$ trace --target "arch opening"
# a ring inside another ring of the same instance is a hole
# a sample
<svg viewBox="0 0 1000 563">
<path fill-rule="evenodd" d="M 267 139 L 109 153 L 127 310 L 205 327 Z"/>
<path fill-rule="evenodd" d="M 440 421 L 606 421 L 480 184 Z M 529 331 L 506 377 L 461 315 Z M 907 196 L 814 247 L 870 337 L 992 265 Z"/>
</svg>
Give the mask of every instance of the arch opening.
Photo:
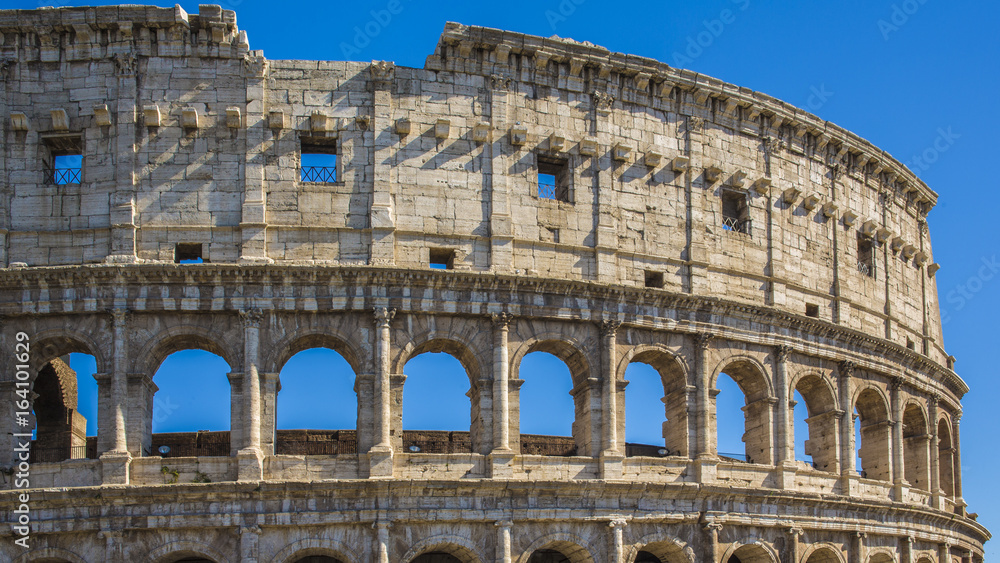
<svg viewBox="0 0 1000 563">
<path fill-rule="evenodd" d="M 639 550 L 633 563 L 688 563 L 688 559 L 685 554 L 680 544 L 670 541 L 662 541 L 648 544 L 644 546 Z"/>
<path fill-rule="evenodd" d="M 402 411 L 403 451 L 413 453 L 471 453 L 479 443 L 473 444 L 473 437 L 481 435 L 481 424 L 476 424 L 479 420 L 478 381 L 473 385 L 471 377 L 463 363 L 453 349 L 437 347 L 427 351 L 416 349 L 404 366 L 405 382 L 403 388 Z"/>
<path fill-rule="evenodd" d="M 359 415 L 356 374 L 347 359 L 334 348 L 323 346 L 303 349 L 290 356 L 281 369 L 276 387 L 275 428 L 275 453 L 281 455 L 329 455 L 357 453 L 357 423 Z"/>
<path fill-rule="evenodd" d="M 757 366 L 747 361 L 739 361 L 728 364 L 717 377 L 716 388 L 711 390 L 713 397 L 717 444 L 716 450 L 720 457 L 760 464 L 773 465 L 771 437 L 772 431 L 772 403 L 766 378 Z"/>
<path fill-rule="evenodd" d="M 519 421 L 519 441 L 521 454 L 563 456 L 583 455 L 586 448 L 577 437 L 581 430 L 577 420 L 579 412 L 579 395 L 575 394 L 571 372 L 568 365 L 554 354 L 542 351 L 534 351 L 525 355 L 520 364 L 518 374 L 523 384 L 516 388 L 512 387 L 510 404 L 518 413 L 511 413 L 511 417 L 517 416 Z"/>
<path fill-rule="evenodd" d="M 293 560 L 295 561 L 291 563 L 345 563 L 337 558 L 325 555 L 310 555 Z"/>
<path fill-rule="evenodd" d="M 422 554 L 412 560 L 412 563 L 463 563 L 462 560 L 449 553 L 443 552 L 431 552 Z"/>
<path fill-rule="evenodd" d="M 805 563 L 841 563 L 841 559 L 832 549 L 825 547 L 817 549 L 811 553 Z"/>
<path fill-rule="evenodd" d="M 888 407 L 883 397 L 875 390 L 869 388 L 862 391 L 858 396 L 855 403 L 855 409 L 858 419 L 856 426 L 860 441 L 858 452 L 860 461 L 858 468 L 861 475 L 865 478 L 884 481 L 892 481 L 890 439 L 890 423 L 888 417 Z"/>
<path fill-rule="evenodd" d="M 98 414 L 98 384 L 95 378 L 96 359 L 93 355 L 82 353 L 69 353 L 46 362 L 37 373 L 32 389 L 36 396 L 32 404 L 33 440 L 30 453 L 32 463 L 59 462 L 72 459 L 96 458 L 98 454 L 97 432 Z"/>
<path fill-rule="evenodd" d="M 727 560 L 727 563 L 774 563 L 774 560 L 768 551 L 759 545 L 753 544 L 748 544 L 741 546 L 733 552 Z"/>
<path fill-rule="evenodd" d="M 809 374 L 798 380 L 794 388 L 794 426 L 796 459 L 805 461 L 817 470 L 839 474 L 840 468 L 838 460 L 839 444 L 839 413 L 835 396 L 830 386 L 819 375 Z"/>
<path fill-rule="evenodd" d="M 689 425 L 687 413 L 688 401 L 685 376 L 681 368 L 673 357 L 661 351 L 648 351 L 636 355 L 627 366 L 625 374 L 628 385 L 625 390 L 625 424 L 626 456 L 689 456 Z"/>
<path fill-rule="evenodd" d="M 954 477 L 954 448 L 951 436 L 951 429 L 947 420 L 941 419 L 938 423 L 939 486 L 945 496 L 949 498 L 955 498 Z"/>
<path fill-rule="evenodd" d="M 129 381 L 129 395 L 140 405 L 144 402 L 148 405 L 142 437 L 143 455 L 158 455 L 164 457 L 203 456 L 228 456 L 233 454 L 231 446 L 240 442 L 231 435 L 234 419 L 240 412 L 232 408 L 234 391 L 231 384 L 242 386 L 241 374 L 231 374 L 231 366 L 219 355 L 204 347 L 177 349 L 166 356 L 156 370 L 152 380 Z M 135 442 L 130 433 L 129 438 L 130 449 Z"/>
<path fill-rule="evenodd" d="M 917 404 L 911 403 L 905 407 L 903 414 L 903 446 L 905 479 L 914 488 L 925 491 L 930 491 L 930 451 L 931 439 L 923 411 Z"/>
<path fill-rule="evenodd" d="M 870 556 L 868 560 L 869 563 L 894 563 L 894 558 L 887 553 L 882 552 L 878 552 Z"/>
</svg>

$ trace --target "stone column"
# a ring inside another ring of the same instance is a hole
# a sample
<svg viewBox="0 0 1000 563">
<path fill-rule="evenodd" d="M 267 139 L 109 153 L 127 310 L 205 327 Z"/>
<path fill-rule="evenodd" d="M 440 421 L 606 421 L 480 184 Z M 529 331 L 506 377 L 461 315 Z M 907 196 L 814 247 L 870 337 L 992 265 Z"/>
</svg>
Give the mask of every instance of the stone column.
<svg viewBox="0 0 1000 563">
<path fill-rule="evenodd" d="M 601 465 L 602 479 L 622 479 L 624 454 L 618 438 L 618 403 L 617 399 L 618 383 L 616 375 L 617 352 L 616 347 L 617 330 L 622 325 L 620 321 L 608 320 L 601 323 L 600 328 L 602 341 L 601 354 L 602 377 L 603 381 L 601 416 L 603 448 L 601 454 Z"/>
<path fill-rule="evenodd" d="M 856 531 L 851 533 L 851 542 L 848 561 L 851 563 L 863 563 L 864 540 L 867 534 L 864 532 Z"/>
<path fill-rule="evenodd" d="M 129 452 L 134 458 L 150 454 L 152 432 L 153 398 L 158 389 L 150 377 L 143 373 L 128 373 L 127 410 L 126 419 L 128 423 L 126 433 Z M 176 404 L 168 403 L 164 409 L 163 416 L 169 416 L 176 408 Z"/>
<path fill-rule="evenodd" d="M 240 538 L 240 550 L 241 556 L 240 561 L 243 563 L 257 563 L 259 560 L 259 542 L 261 530 L 259 526 L 251 525 L 253 526 L 242 526 L 239 528 Z"/>
<path fill-rule="evenodd" d="M 900 539 L 901 554 L 900 563 L 913 563 L 913 545 L 915 538 L 912 536 L 905 536 Z"/>
<path fill-rule="evenodd" d="M 783 561 L 787 563 L 799 563 L 799 540 L 805 531 L 799 528 L 792 527 L 788 529 L 788 537 L 787 552 L 784 557 Z"/>
<path fill-rule="evenodd" d="M 137 74 L 139 61 L 133 52 L 113 54 L 117 80 L 117 110 L 113 130 L 115 162 L 115 190 L 111 195 L 110 225 L 111 230 L 110 253 L 104 261 L 112 263 L 135 263 L 137 259 L 136 251 L 135 190 L 135 151 L 138 144 L 137 131 L 148 132 L 148 127 L 137 127 Z"/>
<path fill-rule="evenodd" d="M 851 391 L 852 387 L 852 379 L 856 365 L 853 361 L 848 360 L 840 363 L 839 367 L 838 392 L 843 413 L 840 426 L 841 438 L 841 451 L 840 458 L 842 494 L 847 495 L 852 494 L 857 482 L 854 421 Z"/>
<path fill-rule="evenodd" d="M 928 409 L 930 442 L 929 447 L 930 479 L 929 489 L 932 496 L 932 507 L 939 509 L 943 508 L 942 498 L 943 496 L 940 485 L 940 462 L 939 447 L 938 424 L 937 424 L 939 413 L 938 408 L 939 396 L 935 394 L 928 398 Z"/>
<path fill-rule="evenodd" d="M 0 58 L 0 116 L 8 116 L 8 103 L 7 82 L 13 72 L 12 68 L 17 64 L 17 59 L 9 57 Z M 8 246 L 7 241 L 12 222 L 11 205 L 5 205 L 0 214 L 0 266 L 5 268 L 9 266 Z M 10 183 L 5 181 L 0 187 L 0 196 L 5 201 L 9 201 L 14 188 Z M 7 151 L 3 149 L 0 153 L 0 170 L 8 170 L 6 161 Z"/>
<path fill-rule="evenodd" d="M 627 522 L 620 518 L 611 520 L 608 525 L 611 531 L 611 535 L 609 549 L 609 563 L 624 563 L 624 543 L 623 532 Z"/>
<path fill-rule="evenodd" d="M 253 51 L 244 58 L 244 67 L 246 82 L 246 131 L 245 136 L 246 156 L 244 164 L 244 189 L 239 228 L 241 243 L 239 263 L 269 263 L 274 262 L 267 256 L 266 245 L 266 212 L 265 159 L 272 142 L 264 142 L 268 137 L 267 130 L 269 126 L 265 118 L 268 72 L 269 66 L 261 51 Z"/>
<path fill-rule="evenodd" d="M 489 182 L 490 192 L 490 269 L 496 272 L 513 272 L 513 229 L 510 209 L 509 192 L 510 175 L 508 171 L 513 159 L 506 154 L 507 132 L 509 128 L 507 113 L 509 105 L 508 98 L 512 79 L 502 74 L 493 74 L 490 78 L 490 114 L 494 135 L 489 144 L 490 158 L 487 162 L 490 168 Z"/>
<path fill-rule="evenodd" d="M 903 438 L 903 410 L 901 394 L 901 389 L 903 382 L 903 377 L 892 377 L 890 388 L 891 388 L 892 430 L 891 440 L 892 444 L 892 468 L 894 497 L 897 502 L 903 502 L 909 485 L 905 478 L 905 462 Z"/>
<path fill-rule="evenodd" d="M 383 522 L 376 522 L 377 538 L 377 563 L 389 563 L 389 557 L 388 553 L 389 545 L 389 523 Z"/>
<path fill-rule="evenodd" d="M 940 543 L 938 550 L 938 557 L 939 563 L 952 563 L 950 555 L 950 545 L 947 543 Z"/>
<path fill-rule="evenodd" d="M 244 365 L 243 404 L 243 446 L 238 453 L 239 481 L 251 481 L 263 479 L 263 456 L 261 446 L 261 386 L 258 368 L 260 362 L 259 355 L 259 332 L 264 313 L 259 309 L 255 308 L 240 312 L 244 330 Z"/>
<path fill-rule="evenodd" d="M 395 238 L 394 187 L 391 177 L 394 160 L 393 149 L 395 142 L 392 120 L 392 86 L 394 79 L 395 63 L 387 61 L 372 61 L 369 71 L 373 91 L 372 128 L 373 142 L 372 150 L 373 183 L 370 215 L 371 229 L 371 241 L 370 264 L 377 265 L 391 265 L 395 263 Z"/>
<path fill-rule="evenodd" d="M 696 478 L 701 482 L 713 481 L 718 458 L 713 446 L 713 428 L 711 422 L 711 389 L 711 372 L 708 363 L 708 348 L 714 335 L 707 333 L 699 333 L 694 336 L 695 360 L 697 372 L 697 403 L 695 407 L 695 417 L 697 432 L 697 443 L 695 453 Z"/>
<path fill-rule="evenodd" d="M 377 408 L 376 413 L 376 443 L 369 452 L 370 468 L 369 477 L 392 477 L 393 471 L 391 432 L 391 389 L 390 358 L 390 325 L 396 310 L 385 307 L 375 307 L 373 311 L 375 327 L 375 380 Z"/>
<path fill-rule="evenodd" d="M 785 344 L 774 347 L 774 367 L 775 387 L 777 398 L 776 451 L 775 464 L 780 467 L 778 474 L 779 478 L 778 489 L 791 489 L 794 485 L 795 470 L 793 441 L 789 439 L 791 393 L 789 387 L 787 373 L 787 359 L 793 349 Z"/>
<path fill-rule="evenodd" d="M 510 425 L 511 413 L 509 396 L 510 378 L 508 339 L 509 331 L 509 325 L 513 318 L 511 314 L 505 312 L 492 315 L 494 346 L 493 377 L 494 439 L 493 451 L 491 453 L 491 476 L 495 478 L 509 478 L 512 474 L 511 463 L 515 454 L 510 447 Z"/>
<path fill-rule="evenodd" d="M 496 521 L 497 533 L 496 558 L 497 563 L 512 563 L 511 535 L 512 521 L 508 520 Z"/>
<path fill-rule="evenodd" d="M 719 558 L 719 551 L 718 547 L 719 541 L 719 532 L 722 528 L 722 525 L 714 522 L 709 522 L 704 525 L 704 530 L 706 534 L 706 542 L 703 555 L 703 561 L 718 562 Z"/>
<path fill-rule="evenodd" d="M 965 515 L 965 509 L 967 505 L 964 501 L 962 490 L 961 456 L 960 449 L 959 423 L 962 416 L 962 411 L 957 411 L 952 418 L 953 442 L 954 453 L 953 458 L 954 465 L 953 474 L 955 502 L 961 515 Z"/>
<path fill-rule="evenodd" d="M 126 427 L 126 415 L 128 395 L 128 365 L 127 332 L 128 310 L 121 308 L 112 309 L 113 352 L 110 379 L 110 417 L 105 418 L 110 424 L 110 450 L 101 454 L 103 484 L 129 484 L 129 465 L 131 458 L 128 449 Z"/>
</svg>

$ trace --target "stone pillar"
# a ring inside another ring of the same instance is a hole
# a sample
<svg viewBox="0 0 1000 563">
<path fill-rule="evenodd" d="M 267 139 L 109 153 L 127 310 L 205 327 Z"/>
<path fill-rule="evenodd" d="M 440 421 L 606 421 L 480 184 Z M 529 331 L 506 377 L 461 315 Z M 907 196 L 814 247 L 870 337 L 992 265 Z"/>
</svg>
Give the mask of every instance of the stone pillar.
<svg viewBox="0 0 1000 563">
<path fill-rule="evenodd" d="M 708 363 L 708 348 L 714 335 L 707 333 L 699 333 L 694 336 L 695 360 L 697 372 L 697 399 L 695 407 L 695 417 L 697 433 L 697 441 L 695 455 L 696 478 L 701 482 L 714 481 L 716 466 L 718 458 L 713 445 L 712 407 L 711 403 L 712 399 L 711 372 Z"/>
<path fill-rule="evenodd" d="M 494 346 L 493 377 L 494 439 L 493 451 L 491 453 L 491 477 L 496 478 L 509 478 L 512 474 L 512 464 L 514 453 L 510 446 L 510 422 L 511 416 L 509 387 L 510 383 L 509 354 L 508 343 L 509 325 L 513 318 L 511 314 L 505 312 L 492 315 Z"/>
<path fill-rule="evenodd" d="M 617 257 L 618 241 L 618 234 L 616 230 L 615 217 L 619 211 L 616 207 L 616 190 L 612 188 L 617 180 L 613 167 L 626 168 L 626 164 L 613 161 L 608 153 L 602 152 L 591 157 L 594 164 L 594 176 L 597 181 L 597 196 L 594 206 L 597 222 L 595 240 L 595 257 L 598 282 L 616 284 L 618 277 Z M 615 143 L 617 138 L 611 131 L 610 116 L 615 98 L 600 89 L 591 93 L 591 100 L 594 111 L 594 129 L 599 144 L 606 147 Z M 600 88 L 607 87 L 601 84 Z"/>
<path fill-rule="evenodd" d="M 706 541 L 703 554 L 703 560 L 715 563 L 719 561 L 719 531 L 722 529 L 722 525 L 714 522 L 708 522 L 703 527 L 706 534 Z"/>
<path fill-rule="evenodd" d="M 938 549 L 938 563 L 952 563 L 950 555 L 950 545 L 947 543 L 940 543 Z"/>
<path fill-rule="evenodd" d="M 128 311 L 121 308 L 111 310 L 112 320 L 113 350 L 110 380 L 110 417 L 105 418 L 110 424 L 110 450 L 101 454 L 103 484 L 129 484 L 129 465 L 131 457 L 128 451 L 126 428 L 126 415 L 128 395 L 128 378 L 127 374 L 128 364 L 127 333 Z"/>
<path fill-rule="evenodd" d="M 511 175 L 507 173 L 513 159 L 506 154 L 507 132 L 509 128 L 507 113 L 509 105 L 508 98 L 512 80 L 503 74 L 493 74 L 490 78 L 490 114 L 494 135 L 489 144 L 491 158 L 487 161 L 490 168 L 489 184 L 490 190 L 490 267 L 492 271 L 505 273 L 513 271 L 513 230 L 509 196 L 509 184 Z"/>
<path fill-rule="evenodd" d="M 617 359 L 616 342 L 617 330 L 623 324 L 619 321 L 608 320 L 602 322 L 600 328 L 602 341 L 601 354 L 602 377 L 603 381 L 601 415 L 602 433 L 601 470 L 603 479 L 621 479 L 623 474 L 624 449 L 620 445 L 618 435 L 618 381 L 616 375 L 616 367 Z"/>
<path fill-rule="evenodd" d="M 262 389 L 261 394 L 261 448 L 264 456 L 274 455 L 276 444 L 276 410 L 277 396 L 281 386 L 279 373 L 260 373 Z"/>
<path fill-rule="evenodd" d="M 900 539 L 900 548 L 901 554 L 900 563 L 914 563 L 913 554 L 913 545 L 915 538 L 912 536 L 905 536 Z"/>
<path fill-rule="evenodd" d="M 244 189 L 239 228 L 241 239 L 239 263 L 270 263 L 274 261 L 267 256 L 266 245 L 266 210 L 265 161 L 272 142 L 265 142 L 268 137 L 268 123 L 265 117 L 268 73 L 269 66 L 261 51 L 253 51 L 247 55 L 244 61 L 246 84 L 246 131 L 245 135 L 246 155 L 244 166 Z"/>
<path fill-rule="evenodd" d="M 774 366 L 775 388 L 777 399 L 776 449 L 775 464 L 780 468 L 778 472 L 778 489 L 789 489 L 794 487 L 795 468 L 794 443 L 789 437 L 790 421 L 791 417 L 789 408 L 792 394 L 789 388 L 787 373 L 787 360 L 792 350 L 791 346 L 779 345 L 774 348 Z"/>
<path fill-rule="evenodd" d="M 804 532 L 801 528 L 792 527 L 788 529 L 788 540 L 786 553 L 782 561 L 786 563 L 799 563 L 799 540 Z"/>
<path fill-rule="evenodd" d="M 930 481 L 929 488 L 932 497 L 931 506 L 938 509 L 943 509 L 942 497 L 943 497 L 940 485 L 940 462 L 939 447 L 938 424 L 937 424 L 939 413 L 938 408 L 939 396 L 935 394 L 928 397 L 928 410 L 930 443 L 929 445 Z"/>
<path fill-rule="evenodd" d="M 496 552 L 496 559 L 497 563 L 512 563 L 511 533 L 512 521 L 508 520 L 502 520 L 495 523 L 497 529 Z"/>
<path fill-rule="evenodd" d="M 139 61 L 133 52 L 113 54 L 113 58 L 116 70 L 117 100 L 117 110 L 113 127 L 115 163 L 115 189 L 111 195 L 110 223 L 111 227 L 110 253 L 104 261 L 111 263 L 133 263 L 137 262 L 136 247 L 135 194 L 135 151 L 140 142 L 137 138 L 137 131 L 148 132 L 148 127 L 137 127 L 137 74 Z"/>
<path fill-rule="evenodd" d="M 391 180 L 391 172 L 394 167 L 394 153 L 395 135 L 391 121 L 392 113 L 392 86 L 394 79 L 395 63 L 387 61 L 372 61 L 369 71 L 373 90 L 373 112 L 371 129 L 374 137 L 372 149 L 373 179 L 373 193 L 370 212 L 371 232 L 371 240 L 370 265 L 391 265 L 395 263 L 395 239 L 394 186 Z"/>
<path fill-rule="evenodd" d="M 611 535 L 609 545 L 609 563 L 624 563 L 624 543 L 623 532 L 627 522 L 623 519 L 612 519 L 608 524 L 611 531 Z"/>
<path fill-rule="evenodd" d="M 389 524 L 385 522 L 376 522 L 377 538 L 377 563 L 389 563 L 389 556 L 388 552 L 389 548 Z"/>
<path fill-rule="evenodd" d="M 5 268 L 9 266 L 8 245 L 8 239 L 12 221 L 11 207 L 8 203 L 0 212 L 0 267 Z M 0 116 L 8 116 L 8 97 L 6 83 L 13 72 L 12 68 L 17 64 L 17 59 L 10 57 L 2 57 L 0 61 Z M 14 188 L 11 183 L 5 181 L 0 186 L 0 197 L 9 202 Z M 3 149 L 0 153 L 0 170 L 8 170 L 6 161 L 7 151 Z"/>
<path fill-rule="evenodd" d="M 143 373 L 131 373 L 127 375 L 128 383 L 128 398 L 126 419 L 128 423 L 127 428 L 127 442 L 130 454 L 134 457 L 138 457 L 150 454 L 152 430 L 153 398 L 158 389 L 150 377 Z M 168 404 L 164 410 L 163 415 L 167 416 L 176 408 L 176 404 Z"/>
<path fill-rule="evenodd" d="M 105 541 L 105 560 L 110 562 L 127 561 L 124 551 L 125 545 L 124 538 L 124 534 L 122 530 L 110 530 L 98 532 L 99 537 L 103 537 Z"/>
<path fill-rule="evenodd" d="M 369 477 L 393 477 L 393 451 L 391 437 L 391 389 L 390 360 L 390 325 L 396 310 L 385 307 L 375 307 L 373 311 L 375 327 L 375 380 L 377 408 L 375 420 L 376 432 L 376 443 L 369 451 L 370 468 Z"/>
<path fill-rule="evenodd" d="M 841 438 L 841 449 L 840 458 L 842 495 L 852 495 L 859 479 L 856 468 L 855 435 L 852 399 L 851 393 L 852 385 L 852 379 L 856 365 L 853 361 L 846 360 L 840 363 L 839 367 L 838 392 L 843 413 L 840 426 Z"/>
<path fill-rule="evenodd" d="M 961 457 L 960 446 L 959 423 L 962 416 L 962 411 L 957 411 L 952 418 L 953 444 L 954 451 L 953 458 L 954 465 L 953 473 L 955 504 L 960 514 L 964 516 L 966 512 L 966 504 L 963 497 L 962 488 Z"/>
<path fill-rule="evenodd" d="M 257 563 L 259 560 L 259 541 L 261 530 L 260 526 L 242 526 L 239 528 L 240 538 L 240 549 L 241 557 L 240 561 L 243 563 Z"/>
<path fill-rule="evenodd" d="M 239 467 L 238 476 L 239 481 L 254 481 L 263 479 L 263 456 L 261 446 L 261 386 L 258 368 L 260 362 L 259 355 L 259 336 L 260 326 L 263 319 L 263 311 L 255 308 L 240 312 L 244 330 L 244 363 L 243 406 L 243 445 L 238 454 Z"/>
<path fill-rule="evenodd" d="M 705 192 L 709 191 L 703 181 L 695 185 L 695 170 L 703 170 L 705 165 L 703 152 L 704 140 L 704 118 L 692 115 L 687 117 L 686 125 L 689 165 L 685 174 L 685 189 L 687 197 L 687 236 L 689 243 L 685 255 L 688 271 L 688 278 L 684 288 L 688 292 L 699 295 L 708 293 L 708 251 L 705 230 L 707 208 Z"/>
<path fill-rule="evenodd" d="M 903 408 L 901 394 L 901 389 L 903 382 L 903 377 L 892 377 L 890 388 L 891 388 L 892 428 L 891 440 L 892 444 L 892 467 L 894 499 L 898 502 L 904 502 L 909 485 L 905 478 L 905 469 L 903 435 Z"/>
<path fill-rule="evenodd" d="M 851 542 L 848 559 L 849 563 L 863 563 L 864 540 L 867 534 L 864 532 L 856 531 L 851 533 L 850 538 Z"/>
</svg>

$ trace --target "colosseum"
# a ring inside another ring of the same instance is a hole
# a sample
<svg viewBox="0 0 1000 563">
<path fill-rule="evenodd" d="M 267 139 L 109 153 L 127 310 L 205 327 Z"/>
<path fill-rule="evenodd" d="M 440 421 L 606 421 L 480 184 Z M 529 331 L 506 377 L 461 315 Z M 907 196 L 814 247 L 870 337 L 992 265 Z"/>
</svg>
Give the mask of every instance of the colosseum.
<svg viewBox="0 0 1000 563">
<path fill-rule="evenodd" d="M 658 62 L 579 42 L 448 23 L 422 69 L 392 64 L 268 59 L 251 48 L 232 11 L 205 4 L 193 15 L 180 8 L 129 6 L 0 11 L 0 173 L 0 313 L 2 317 L 0 559 L 13 562 L 658 563 L 980 563 L 989 533 L 965 507 L 960 468 L 960 398 L 969 391 L 944 347 L 927 217 L 938 196 L 899 161 L 850 132 L 767 95 Z M 209 436 L 153 434 L 151 417 L 157 370 L 166 356 L 186 348 L 212 351 L 231 366 L 231 430 Z M 274 423 L 281 368 L 297 351 L 330 348 L 351 364 L 358 401 L 357 427 L 311 435 L 310 448 Z M 468 374 L 471 426 L 447 438 L 401 429 L 405 362 L 428 351 L 452 354 Z M 570 368 L 575 415 L 570 438 L 520 434 L 520 360 L 535 350 L 554 354 Z M 636 362 L 653 367 L 662 381 L 662 443 L 625 444 L 625 368 Z M 731 376 L 745 397 L 744 456 L 718 455 L 716 420 L 717 377 Z M 89 353 L 97 361 L 97 436 L 88 439 L 77 403 L 75 373 L 60 359 L 71 353 Z M 810 465 L 794 459 L 794 393 L 807 405 Z"/>
</svg>

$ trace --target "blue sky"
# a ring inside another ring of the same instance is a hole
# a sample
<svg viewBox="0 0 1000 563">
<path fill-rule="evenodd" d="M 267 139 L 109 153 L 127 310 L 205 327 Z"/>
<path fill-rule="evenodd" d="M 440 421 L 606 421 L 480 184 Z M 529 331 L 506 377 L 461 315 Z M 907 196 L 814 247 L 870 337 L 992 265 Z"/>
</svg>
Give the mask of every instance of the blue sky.
<svg viewBox="0 0 1000 563">
<path fill-rule="evenodd" d="M 248 32 L 251 46 L 273 59 L 392 60 L 402 66 L 422 66 L 447 20 L 547 36 L 554 34 L 592 42 L 616 51 L 646 56 L 773 95 L 857 133 L 909 165 L 941 198 L 929 217 L 935 260 L 943 265 L 937 275 L 947 350 L 958 358 L 956 369 L 973 390 L 964 400 L 961 436 L 965 497 L 986 526 L 1000 531 L 1000 494 L 992 483 L 1000 456 L 991 445 L 996 427 L 1000 388 L 988 358 L 997 343 L 996 319 L 1000 317 L 998 243 L 997 182 L 995 133 L 1000 127 L 995 99 L 1000 83 L 1000 36 L 993 27 L 1000 18 L 1000 4 L 966 1 L 921 0 L 816 2 L 745 0 L 622 2 L 611 4 L 594 0 L 540 0 L 502 3 L 386 1 L 274 3 L 255 0 L 237 0 L 222 4 L 237 11 L 239 26 Z M 406 367 L 414 384 L 454 370 L 436 367 L 435 360 L 419 358 Z M 189 414 L 184 400 L 165 419 L 191 430 L 210 426 Z M 564 383 L 549 357 L 537 357 L 539 380 L 550 374 L 554 387 Z M 292 360 L 308 373 L 310 365 L 337 366 L 317 351 Z M 411 424 L 433 424 L 434 411 L 417 415 L 415 406 L 405 414 Z M 637 391 L 649 377 L 633 369 L 628 375 Z M 211 378 L 223 397 L 229 392 L 223 376 Z M 288 395 L 294 394 L 293 372 L 283 374 Z M 659 427 L 629 439 L 655 440 Z M 5 2 L 5 7 L 32 8 L 39 2 Z M 727 398 L 739 393 L 723 389 L 719 411 L 725 410 Z M 631 390 L 628 398 L 638 403 L 645 393 Z M 310 420 L 288 418 L 287 424 L 310 424 Z M 184 9 L 197 13 L 197 4 L 183 2 Z M 351 404 L 337 404 L 336 411 L 353 409 Z M 156 381 L 168 393 L 167 377 Z M 1000 551 L 989 544 L 986 558 Z M 543 431 L 545 421 L 528 421 Z M 189 397 L 180 384 L 176 397 Z M 738 443 L 721 446 L 740 451 Z M 193 414 L 207 409 L 191 405 Z"/>
</svg>

